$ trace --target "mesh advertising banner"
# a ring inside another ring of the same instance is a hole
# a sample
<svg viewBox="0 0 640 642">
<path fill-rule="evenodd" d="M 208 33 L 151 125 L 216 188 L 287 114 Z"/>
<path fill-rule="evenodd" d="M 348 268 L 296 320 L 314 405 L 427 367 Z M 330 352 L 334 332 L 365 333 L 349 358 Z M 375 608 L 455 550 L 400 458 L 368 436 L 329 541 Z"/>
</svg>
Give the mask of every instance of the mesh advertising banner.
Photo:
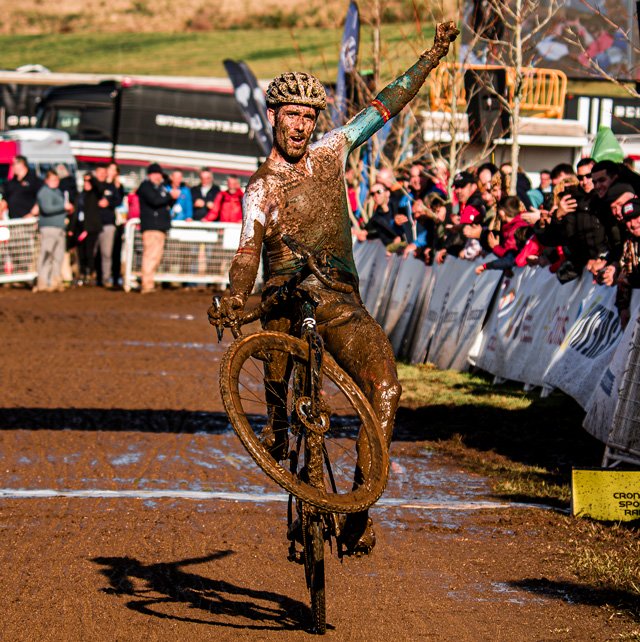
<svg viewBox="0 0 640 642">
<path fill-rule="evenodd" d="M 552 361 L 544 375 L 544 384 L 559 388 L 575 399 L 585 409 L 598 383 L 601 375 L 609 365 L 622 334 L 615 302 L 616 288 L 596 285 L 582 302 L 581 310 L 575 322 L 554 354 Z"/>
<path fill-rule="evenodd" d="M 360 295 L 370 313 L 377 300 L 385 277 L 386 269 L 389 258 L 383 245 L 377 241 L 365 241 L 363 242 L 358 242 L 354 245 L 353 252 L 354 259 L 359 279 L 359 287 Z"/>
<path fill-rule="evenodd" d="M 637 325 L 638 309 L 640 302 L 639 292 L 634 290 L 632 300 L 632 313 L 631 318 L 623 334 L 610 362 L 602 374 L 586 406 L 587 413 L 582 426 L 592 435 L 601 441 L 606 442 L 610 432 L 626 362 L 634 339 L 634 331 L 637 331 Z"/>
<path fill-rule="evenodd" d="M 471 262 L 465 260 L 448 258 L 443 269 L 437 273 L 433 299 L 437 290 L 441 290 L 438 297 L 441 307 L 430 307 L 429 320 L 434 324 L 427 359 L 440 368 L 445 369 L 468 370 L 468 354 L 481 328 L 497 285 L 502 275 L 502 271 L 488 270 L 479 275 L 475 275 L 475 268 L 482 263 L 491 261 L 493 256 Z"/>
<path fill-rule="evenodd" d="M 412 317 L 425 280 L 430 280 L 432 272 L 425 266 L 424 262 L 409 256 L 407 259 L 400 259 L 399 267 L 392 285 L 388 292 L 388 302 L 385 317 L 381 324 L 392 345 L 395 355 L 399 356 L 406 333 L 411 324 Z"/>
</svg>

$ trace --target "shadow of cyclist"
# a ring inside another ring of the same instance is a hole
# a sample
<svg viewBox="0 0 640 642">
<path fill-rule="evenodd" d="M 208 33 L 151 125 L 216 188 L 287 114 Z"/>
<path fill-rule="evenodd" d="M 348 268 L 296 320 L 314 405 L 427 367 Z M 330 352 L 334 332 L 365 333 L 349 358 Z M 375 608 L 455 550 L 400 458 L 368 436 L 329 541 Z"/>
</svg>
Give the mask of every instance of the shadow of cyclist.
<svg viewBox="0 0 640 642">
<path fill-rule="evenodd" d="M 253 630 L 286 630 L 306 628 L 311 618 L 309 608 L 301 602 L 276 593 L 240 587 L 222 580 L 215 580 L 182 570 L 184 566 L 204 563 L 225 558 L 234 552 L 229 550 L 222 550 L 203 557 L 187 559 L 169 563 L 144 564 L 135 559 L 127 557 L 97 557 L 90 560 L 105 567 L 100 572 L 108 578 L 110 587 L 101 589 L 105 593 L 117 595 L 128 595 L 134 597 L 126 605 L 130 609 L 144 614 L 186 622 Z M 206 618 L 188 617 L 161 610 L 164 605 L 174 605 L 185 604 L 191 609 L 198 609 L 208 614 Z M 145 586 L 137 588 L 135 580 L 142 580 Z M 246 623 L 235 622 L 231 619 L 245 619 Z"/>
</svg>

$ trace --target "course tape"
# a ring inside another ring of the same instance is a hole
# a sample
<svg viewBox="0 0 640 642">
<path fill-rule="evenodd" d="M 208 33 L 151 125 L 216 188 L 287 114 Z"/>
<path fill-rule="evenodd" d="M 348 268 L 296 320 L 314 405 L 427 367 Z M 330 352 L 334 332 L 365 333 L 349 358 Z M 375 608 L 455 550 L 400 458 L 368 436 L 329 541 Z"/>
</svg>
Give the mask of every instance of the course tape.
<svg viewBox="0 0 640 642">
<path fill-rule="evenodd" d="M 156 499 L 167 498 L 189 500 L 219 500 L 260 503 L 271 502 L 283 503 L 288 501 L 288 495 L 283 493 L 248 493 L 217 491 L 157 490 L 117 490 L 95 489 L 73 490 L 38 489 L 6 489 L 0 489 L 0 499 L 14 499 L 73 498 Z M 392 507 L 408 509 L 463 511 L 513 508 L 535 508 L 552 510 L 551 507 L 539 504 L 507 502 L 455 500 L 433 502 L 417 500 L 408 501 L 400 498 L 382 498 L 376 503 L 376 507 Z"/>
</svg>

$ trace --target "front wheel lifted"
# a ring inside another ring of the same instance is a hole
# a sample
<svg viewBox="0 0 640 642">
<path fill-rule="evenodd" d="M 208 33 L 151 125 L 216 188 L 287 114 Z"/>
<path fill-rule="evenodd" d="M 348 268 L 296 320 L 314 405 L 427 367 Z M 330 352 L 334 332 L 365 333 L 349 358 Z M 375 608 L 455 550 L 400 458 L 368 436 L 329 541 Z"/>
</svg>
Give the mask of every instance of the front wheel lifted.
<svg viewBox="0 0 640 642">
<path fill-rule="evenodd" d="M 305 416 L 300 417 L 296 409 L 297 393 L 294 374 L 308 365 L 309 349 L 306 342 L 280 332 L 263 331 L 239 338 L 227 351 L 222 360 L 220 372 L 220 386 L 222 399 L 232 425 L 248 452 L 261 469 L 284 489 L 308 504 L 327 512 L 347 513 L 364 511 L 380 497 L 385 487 L 388 473 L 388 454 L 380 425 L 366 397 L 347 373 L 325 351 L 322 362 L 322 388 L 318 392 L 323 407 L 322 434 L 324 454 L 320 472 L 321 484 L 315 479 L 313 483 L 284 467 L 273 455 L 274 449 L 269 447 L 264 436 L 265 431 L 285 446 L 279 451 L 289 453 L 295 449 L 293 443 L 303 431 L 306 435 Z M 359 466 L 358 485 L 354 489 L 354 477 Z"/>
</svg>

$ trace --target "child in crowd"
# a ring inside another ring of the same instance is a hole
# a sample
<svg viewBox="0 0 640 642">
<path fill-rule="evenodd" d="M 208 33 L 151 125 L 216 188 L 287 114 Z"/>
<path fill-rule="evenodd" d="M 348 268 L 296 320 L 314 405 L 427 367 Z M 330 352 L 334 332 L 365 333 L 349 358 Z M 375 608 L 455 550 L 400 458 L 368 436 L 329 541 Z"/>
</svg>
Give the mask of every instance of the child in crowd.
<svg viewBox="0 0 640 642">
<path fill-rule="evenodd" d="M 493 261 L 479 265 L 475 270 L 477 275 L 488 269 L 503 270 L 512 268 L 515 264 L 517 255 L 524 246 L 531 231 L 529 226 L 523 219 L 521 215 L 524 209 L 519 199 L 515 196 L 507 196 L 501 200 L 498 206 L 498 216 L 501 222 L 501 229 L 498 237 L 491 231 L 488 236 L 487 241 L 492 252 L 499 258 Z"/>
</svg>

